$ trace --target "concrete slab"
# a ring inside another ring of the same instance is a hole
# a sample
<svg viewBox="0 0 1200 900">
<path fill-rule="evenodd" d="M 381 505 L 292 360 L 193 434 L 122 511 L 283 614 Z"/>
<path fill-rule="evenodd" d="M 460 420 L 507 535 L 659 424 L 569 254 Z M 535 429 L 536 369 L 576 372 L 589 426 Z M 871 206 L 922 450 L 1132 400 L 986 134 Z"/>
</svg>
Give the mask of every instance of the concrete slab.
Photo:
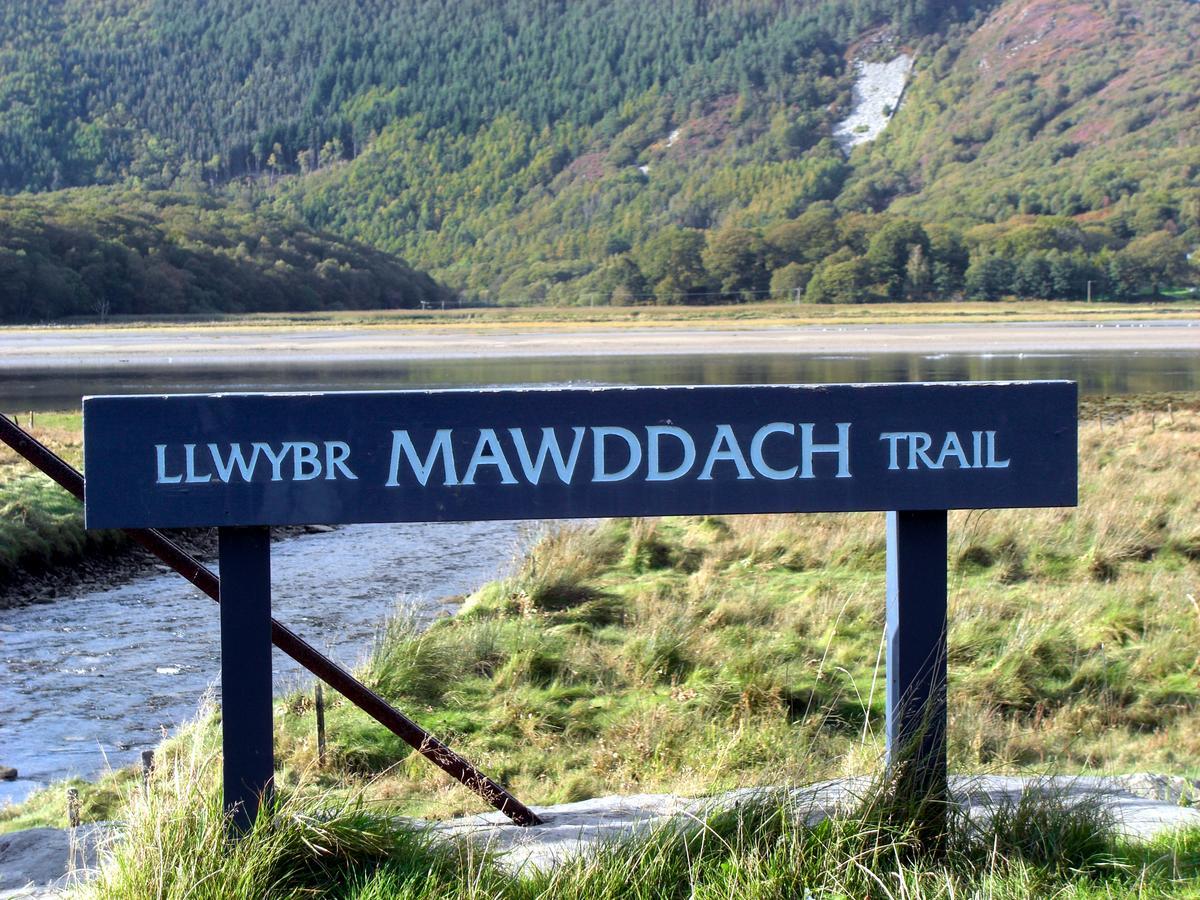
<svg viewBox="0 0 1200 900">
<path fill-rule="evenodd" d="M 498 854 L 502 863 L 515 872 L 529 866 L 545 869 L 613 840 L 648 834 L 663 827 L 697 824 L 712 812 L 767 796 L 788 804 L 807 824 L 814 824 L 829 816 L 852 813 L 870 789 L 871 781 L 865 777 L 825 782 L 794 789 L 744 789 L 706 798 L 688 799 L 666 794 L 605 797 L 548 807 L 532 807 L 547 823 L 530 829 L 514 826 L 499 812 L 431 823 L 430 828 L 440 836 L 471 841 L 476 846 Z M 952 798 L 971 820 L 984 826 L 998 808 L 1015 805 L 1030 793 L 1054 800 L 1069 808 L 1092 804 L 1111 817 L 1114 827 L 1132 839 L 1148 839 L 1173 828 L 1200 827 L 1200 810 L 1187 805 L 1194 799 L 1200 803 L 1198 784 L 1187 779 L 1146 774 L 1104 777 L 959 776 L 951 779 Z"/>
<path fill-rule="evenodd" d="M 643 835 L 664 827 L 697 827 L 710 813 L 760 799 L 785 803 L 807 824 L 854 811 L 872 786 L 869 778 L 846 778 L 798 788 L 749 788 L 697 799 L 665 794 L 611 796 L 533 809 L 546 820 L 543 826 L 522 829 L 497 812 L 433 822 L 410 820 L 413 824 L 427 826 L 438 838 L 470 841 L 473 846 L 496 853 L 509 871 L 517 872 L 529 867 L 546 869 L 612 841 Z M 1116 828 L 1133 839 L 1148 839 L 1171 829 L 1200 826 L 1200 794 L 1200 782 L 1172 776 L 1139 774 L 1119 776 L 962 776 L 951 778 L 952 799 L 970 819 L 984 826 L 997 809 L 1017 804 L 1027 797 L 1051 798 L 1069 809 L 1085 804 L 1106 811 Z M 103 846 L 117 833 L 110 823 L 69 830 L 42 828 L 0 836 L 0 900 L 52 900 L 75 881 L 86 879 L 103 855 Z"/>
<path fill-rule="evenodd" d="M 0 835 L 0 900 L 29 900 L 58 897 L 62 891 L 77 881 L 86 880 L 96 868 L 99 847 L 108 841 L 114 829 L 108 823 L 96 823 L 72 829 L 37 828 Z"/>
</svg>

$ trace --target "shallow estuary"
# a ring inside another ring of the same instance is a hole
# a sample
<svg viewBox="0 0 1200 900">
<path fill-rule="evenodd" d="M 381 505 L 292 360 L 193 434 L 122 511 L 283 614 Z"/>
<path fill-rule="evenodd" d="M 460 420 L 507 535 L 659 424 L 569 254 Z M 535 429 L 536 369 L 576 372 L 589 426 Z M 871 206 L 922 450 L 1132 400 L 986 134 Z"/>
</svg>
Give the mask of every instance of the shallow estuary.
<svg viewBox="0 0 1200 900">
<path fill-rule="evenodd" d="M 162 574 L 52 603 L 0 612 L 0 764 L 19 768 L 20 780 L 0 783 L 0 803 L 20 800 L 39 785 L 74 774 L 92 777 L 107 768 L 126 765 L 194 712 L 198 698 L 213 685 L 219 669 L 216 606 L 173 574 Z M 0 383 L 0 411 L 21 412 L 73 407 L 84 393 L 147 393 L 228 390 L 346 390 L 552 384 L 695 384 L 802 383 L 1063 378 L 1078 380 L 1083 395 L 1200 390 L 1200 339 L 1195 349 L 1144 351 L 960 353 L 761 353 L 568 356 L 440 360 L 380 360 L 199 367 L 113 367 L 106 371 L 8 369 Z M 441 599 L 465 593 L 503 571 L 532 537 L 536 524 L 502 522 L 434 525 L 351 526 L 332 533 L 303 536 L 274 546 L 273 591 L 277 618 L 348 666 L 364 654 L 382 619 L 402 601 L 427 617 L 453 609 Z M 298 668 L 276 653 L 277 689 L 300 683 Z"/>
</svg>

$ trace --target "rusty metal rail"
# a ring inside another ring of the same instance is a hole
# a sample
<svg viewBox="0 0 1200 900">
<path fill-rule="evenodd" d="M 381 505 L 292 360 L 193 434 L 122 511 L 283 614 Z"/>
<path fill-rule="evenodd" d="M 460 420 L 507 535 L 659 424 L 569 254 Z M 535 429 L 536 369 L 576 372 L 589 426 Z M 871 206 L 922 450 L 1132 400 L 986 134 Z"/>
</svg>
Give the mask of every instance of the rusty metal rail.
<svg viewBox="0 0 1200 900">
<path fill-rule="evenodd" d="M 403 740 L 434 764 L 475 792 L 519 826 L 542 825 L 542 820 L 508 791 L 402 713 L 284 625 L 272 618 L 271 631 L 274 645 Z M 85 482 L 81 474 L 14 422 L 0 414 L 0 439 L 25 459 L 78 499 L 83 500 Z M 219 577 L 158 530 L 151 529 L 125 529 L 129 536 L 218 603 L 220 594 Z"/>
</svg>

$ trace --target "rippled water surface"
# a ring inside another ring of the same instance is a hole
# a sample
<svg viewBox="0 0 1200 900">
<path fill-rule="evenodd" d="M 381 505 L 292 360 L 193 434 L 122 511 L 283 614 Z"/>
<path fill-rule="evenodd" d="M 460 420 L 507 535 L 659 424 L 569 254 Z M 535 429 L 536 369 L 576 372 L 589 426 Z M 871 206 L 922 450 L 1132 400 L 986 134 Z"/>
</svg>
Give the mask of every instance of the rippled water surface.
<svg viewBox="0 0 1200 900">
<path fill-rule="evenodd" d="M 0 382 L 0 410 L 17 411 L 75 408 L 84 394 L 203 392 L 215 390 L 356 390 L 542 384 L 738 384 L 1040 379 L 1068 379 L 1078 381 L 1082 394 L 1120 394 L 1159 391 L 1200 390 L 1200 338 L 1195 352 L 1134 352 L 953 354 L 877 353 L 827 355 L 793 353 L 636 356 L 600 356 L 430 361 L 343 363 L 309 366 L 260 366 L 190 370 L 177 366 L 148 371 L 126 367 L 103 373 L 57 373 L 8 371 Z"/>
<path fill-rule="evenodd" d="M 0 732 L 0 764 L 16 767 L 22 776 L 17 782 L 0 782 L 0 803 L 22 798 L 38 785 L 74 774 L 87 776 L 135 761 L 142 749 L 154 746 L 163 732 L 190 718 L 200 696 L 219 676 L 218 605 L 172 573 L 145 577 L 121 587 L 48 604 L 0 612 L 0 707 L 5 725 Z M 309 535 L 275 544 L 272 554 L 273 605 L 276 617 L 317 647 L 348 666 L 360 658 L 384 616 L 403 601 L 422 616 L 433 616 L 453 608 L 444 598 L 467 592 L 505 570 L 537 526 L 529 523 L 490 523 L 349 526 L 328 534 Z M 278 650 L 274 655 L 276 690 L 298 682 L 301 670 Z"/>
</svg>

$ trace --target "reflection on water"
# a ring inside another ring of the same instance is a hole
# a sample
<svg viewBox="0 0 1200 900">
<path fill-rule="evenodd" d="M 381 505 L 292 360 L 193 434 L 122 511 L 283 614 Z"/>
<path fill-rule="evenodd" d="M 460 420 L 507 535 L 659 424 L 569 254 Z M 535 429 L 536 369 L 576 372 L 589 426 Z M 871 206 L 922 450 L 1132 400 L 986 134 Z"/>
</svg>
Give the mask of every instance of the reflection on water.
<svg viewBox="0 0 1200 900">
<path fill-rule="evenodd" d="M 1176 352 L 1150 354 L 1122 351 L 1087 353 L 941 354 L 877 353 L 854 355 L 764 354 L 557 357 L 543 358 L 346 363 L 305 366 L 264 366 L 194 370 L 171 367 L 152 371 L 137 369 L 56 375 L 7 372 L 0 386 L 0 409 L 16 411 L 74 408 L 84 394 L 200 392 L 214 390 L 358 390 L 528 384 L 726 384 L 1048 379 L 1077 380 L 1084 395 L 1200 390 L 1200 353 Z"/>
</svg>

